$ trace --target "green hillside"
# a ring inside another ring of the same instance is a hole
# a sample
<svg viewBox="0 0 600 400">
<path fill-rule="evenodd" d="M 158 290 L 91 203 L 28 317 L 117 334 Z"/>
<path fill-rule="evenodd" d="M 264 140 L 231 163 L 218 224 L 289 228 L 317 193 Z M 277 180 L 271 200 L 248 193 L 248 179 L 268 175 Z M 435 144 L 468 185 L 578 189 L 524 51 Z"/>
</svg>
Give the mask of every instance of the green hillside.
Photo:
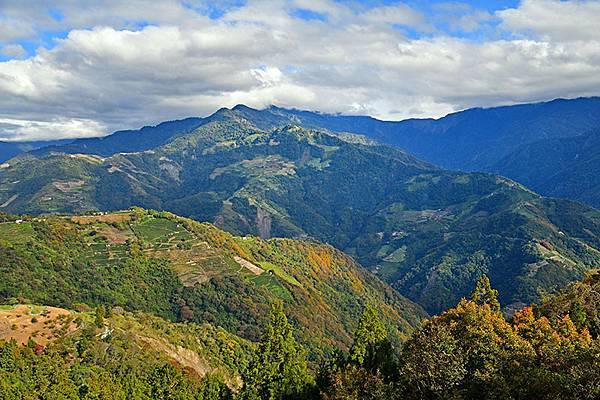
<svg viewBox="0 0 600 400">
<path fill-rule="evenodd" d="M 105 158 L 93 155 L 72 154 L 28 155 L 13 159 L 0 172 L 0 210 L 13 213 L 62 213 L 122 209 L 135 205 L 169 211 L 201 221 L 209 221 L 230 232 L 268 237 L 316 238 L 346 252 L 431 313 L 436 313 L 456 303 L 484 272 L 501 291 L 503 305 L 522 304 L 538 299 L 540 292 L 553 290 L 581 277 L 585 271 L 600 263 L 600 212 L 568 201 L 546 199 L 507 179 L 489 174 L 452 172 L 438 169 L 394 148 L 375 145 L 358 137 L 305 129 L 298 126 L 270 129 L 275 122 L 238 108 L 218 111 L 209 122 L 190 132 L 175 135 L 164 145 L 141 152 L 118 154 Z"/>
<path fill-rule="evenodd" d="M 210 323 L 246 339 L 257 340 L 271 304 L 282 301 L 290 318 L 297 327 L 299 336 L 315 356 L 326 353 L 333 348 L 349 346 L 363 303 L 372 302 L 383 310 L 397 340 L 402 339 L 426 315 L 421 308 L 404 298 L 353 262 L 349 257 L 329 246 L 312 242 L 283 239 L 264 240 L 254 237 L 235 237 L 208 224 L 177 217 L 169 213 L 157 213 L 137 209 L 133 211 L 87 216 L 28 218 L 22 222 L 6 217 L 7 222 L 0 223 L 0 297 L 6 302 L 11 299 L 73 309 L 79 304 L 113 306 L 152 314 L 172 321 Z"/>
<path fill-rule="evenodd" d="M 124 312 L 118 308 L 108 308 L 104 316 L 98 317 L 97 311 L 72 311 L 43 306 L 14 305 L 1 307 L 0 312 L 1 323 L 13 327 L 0 332 L 0 397 L 4 399 L 54 398 L 59 399 L 97 398 L 106 399 L 135 398 L 139 399 L 160 398 L 192 398 L 192 394 L 223 393 L 239 390 L 241 383 L 240 375 L 246 370 L 254 348 L 254 344 L 207 323 L 201 325 L 174 323 L 149 314 Z"/>
</svg>

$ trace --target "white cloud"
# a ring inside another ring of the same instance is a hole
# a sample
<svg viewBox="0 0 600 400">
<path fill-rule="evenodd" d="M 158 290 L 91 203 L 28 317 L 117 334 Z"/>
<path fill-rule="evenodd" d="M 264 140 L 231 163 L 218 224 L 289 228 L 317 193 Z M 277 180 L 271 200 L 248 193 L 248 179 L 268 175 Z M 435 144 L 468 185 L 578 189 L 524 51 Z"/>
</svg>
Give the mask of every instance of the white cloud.
<svg viewBox="0 0 600 400">
<path fill-rule="evenodd" d="M 571 1 L 549 0 L 524 0 L 519 8 L 503 10 L 496 13 L 503 19 L 503 28 L 526 34 L 532 32 L 538 34 L 543 40 L 563 41 L 584 40 L 598 40 L 600 35 L 600 2 L 596 0 L 579 0 Z"/>
<path fill-rule="evenodd" d="M 26 55 L 26 51 L 21 45 L 17 44 L 9 44 L 2 46 L 0 49 L 0 54 L 13 58 L 22 58 Z"/>
<path fill-rule="evenodd" d="M 90 137 L 101 136 L 107 128 L 97 121 L 82 119 L 70 119 L 60 118 L 50 121 L 35 121 L 0 118 L 0 140 L 5 141 L 36 140 L 40 140 L 52 138 L 67 138 Z"/>
<path fill-rule="evenodd" d="M 207 18 L 192 10 L 200 10 L 207 9 L 214 2 L 190 0 L 183 1 L 173 0 L 154 0 L 150 1 L 142 0 L 100 0 L 96 1 L 60 0 L 49 1 L 41 0 L 0 0 L 0 40 L 4 41 L 22 38 L 30 39 L 35 37 L 37 33 L 45 31 L 56 31 L 76 29 L 83 29 L 96 26 L 110 26 L 116 29 L 127 29 L 136 28 L 140 23 L 149 24 L 177 24 L 181 25 L 201 23 Z M 228 1 L 220 1 L 226 10 Z"/>
<path fill-rule="evenodd" d="M 290 3 L 292 7 L 309 10 L 315 12 L 322 14 L 325 14 L 332 18 L 336 18 L 347 17 L 350 15 L 350 10 L 332 1 L 326 0 L 294 0 Z"/>
<path fill-rule="evenodd" d="M 279 68 L 275 67 L 264 67 L 262 68 L 257 68 L 250 71 L 253 77 L 257 79 L 264 87 L 270 87 L 275 86 L 281 82 L 284 78 L 283 74 Z"/>
<path fill-rule="evenodd" d="M 447 2 L 435 4 L 433 7 L 437 12 L 435 18 L 440 21 L 447 23 L 452 31 L 467 32 L 473 32 L 482 29 L 489 29 L 488 24 L 497 20 L 498 18 L 489 12 L 484 10 L 480 10 L 475 8 L 469 4 L 458 2 Z"/>
<path fill-rule="evenodd" d="M 452 22 L 454 28 L 466 32 L 471 32 L 475 31 L 480 28 L 487 22 L 494 20 L 494 16 L 487 12 L 483 11 L 478 11 L 462 15 Z"/>
<path fill-rule="evenodd" d="M 258 108 L 275 103 L 281 106 L 370 115 L 388 119 L 439 116 L 460 108 L 600 94 L 600 39 L 595 35 L 594 16 L 585 17 L 581 10 L 592 11 L 598 2 L 563 3 L 545 0 L 527 1 L 517 8 L 497 13 L 494 17 L 501 21 L 504 39 L 469 41 L 436 31 L 422 14 L 403 5 L 363 9 L 332 1 L 251 1 L 244 7 L 230 9 L 221 19 L 214 20 L 185 8 L 178 2 L 163 0 L 149 3 L 106 1 L 102 11 L 90 3 L 63 0 L 68 3 L 62 20 L 47 20 L 40 14 L 41 25 L 75 27 L 51 49 L 40 48 L 35 56 L 28 59 L 0 62 L 0 118 L 32 122 L 18 131 L 20 137 L 50 138 L 103 133 L 122 128 L 131 128 L 174 118 L 208 114 L 220 107 L 244 103 Z M 469 8 L 462 11 L 454 21 L 462 31 L 474 30 L 491 17 Z M 327 15 L 327 21 L 298 19 L 289 15 L 292 8 L 305 8 Z M 427 38 L 411 39 L 393 27 L 394 23 L 429 32 Z M 14 6 L 8 7 L 12 21 L 29 21 L 35 14 Z M 560 23 L 553 28 L 551 23 L 557 12 L 563 12 Z M 146 20 L 152 24 L 140 28 L 130 21 Z"/>
<path fill-rule="evenodd" d="M 397 5 L 377 7 L 364 13 L 363 18 L 372 23 L 381 24 L 402 25 L 419 28 L 425 31 L 432 31 L 433 27 L 427 22 L 424 16 L 407 5 L 401 4 Z"/>
</svg>

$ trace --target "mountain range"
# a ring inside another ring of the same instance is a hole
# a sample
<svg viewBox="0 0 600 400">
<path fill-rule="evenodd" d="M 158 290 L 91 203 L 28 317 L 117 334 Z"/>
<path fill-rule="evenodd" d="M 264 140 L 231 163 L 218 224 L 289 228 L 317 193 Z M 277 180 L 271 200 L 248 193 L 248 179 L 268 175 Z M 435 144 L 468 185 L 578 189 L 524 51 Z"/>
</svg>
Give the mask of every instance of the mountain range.
<svg viewBox="0 0 600 400">
<path fill-rule="evenodd" d="M 574 137 L 546 139 L 522 146 L 514 152 L 503 158 L 491 167 L 491 171 L 510 177 L 538 192 L 549 196 L 573 199 L 590 204 L 597 208 L 600 208 L 600 129 L 596 129 L 588 133 Z"/>
<path fill-rule="evenodd" d="M 595 177 L 600 176 L 600 147 L 596 139 L 600 123 L 600 97 L 567 99 L 559 99 L 547 102 L 488 108 L 476 108 L 450 114 L 440 119 L 410 119 L 396 122 L 378 120 L 370 117 L 334 115 L 272 107 L 259 111 L 240 106 L 240 111 L 249 116 L 259 113 L 273 124 L 298 124 L 306 127 L 327 129 L 336 132 L 349 132 L 364 135 L 380 143 L 396 146 L 421 159 L 446 169 L 497 173 L 517 181 L 547 196 L 567 198 L 600 207 L 600 185 Z M 563 148 L 568 149 L 569 154 L 561 153 Z M 591 178 L 579 179 L 579 175 Z"/>
<path fill-rule="evenodd" d="M 542 293 L 561 287 L 600 263 L 600 211 L 575 202 L 545 198 L 510 180 L 493 174 L 449 171 L 416 158 L 397 148 L 378 144 L 383 134 L 367 124 L 388 124 L 370 118 L 331 116 L 272 107 L 262 111 L 239 105 L 232 109 L 222 109 L 207 118 L 193 118 L 96 139 L 78 139 L 65 146 L 45 147 L 9 160 L 0 171 L 0 210 L 11 213 L 46 214 L 122 209 L 135 206 L 169 211 L 201 221 L 209 221 L 234 234 L 273 237 L 310 238 L 328 243 L 349 254 L 405 296 L 423 306 L 429 313 L 439 313 L 465 296 L 482 273 L 487 273 L 502 295 L 500 301 L 507 307 L 538 300 Z M 582 128 L 593 125 L 593 114 L 586 123 L 579 123 Z M 409 124 L 435 124 L 435 122 L 413 122 Z M 472 110 L 476 115 L 487 110 Z"/>
<path fill-rule="evenodd" d="M 559 99 L 547 102 L 487 108 L 475 108 L 453 113 L 438 119 L 411 119 L 400 121 L 383 121 L 369 117 L 332 115 L 273 107 L 265 110 L 277 118 L 282 118 L 309 127 L 319 127 L 337 131 L 353 132 L 366 135 L 383 143 L 397 146 L 422 159 L 448 169 L 471 171 L 484 171 L 489 169 L 499 161 L 523 146 L 542 140 L 557 138 L 571 138 L 594 131 L 600 124 L 600 97 L 572 99 Z"/>
<path fill-rule="evenodd" d="M 447 169 L 498 173 L 517 181 L 547 196 L 568 198 L 600 207 L 600 187 L 595 177 L 600 175 L 599 163 L 578 155 L 584 153 L 586 157 L 596 157 L 600 152 L 596 141 L 581 139 L 586 136 L 593 137 L 600 124 L 600 97 L 569 99 L 559 99 L 547 102 L 488 108 L 476 108 L 450 114 L 440 119 L 411 119 L 400 121 L 382 121 L 371 117 L 335 115 L 272 106 L 263 110 L 256 110 L 240 105 L 233 109 L 255 121 L 262 121 L 261 128 L 294 124 L 309 128 L 325 129 L 341 133 L 347 132 L 359 134 L 381 143 L 397 146 L 423 160 Z M 74 140 L 72 144 L 37 142 L 16 144 L 0 142 L 0 163 L 23 152 L 44 147 L 43 152 L 53 151 L 96 154 L 106 156 L 119 152 L 143 151 L 165 143 L 173 135 L 196 128 L 212 119 L 195 117 L 177 121 L 171 121 L 137 130 L 120 131 L 106 137 Z M 577 180 L 577 173 L 581 173 L 593 179 Z M 556 153 L 564 147 L 570 149 L 568 154 Z M 553 165 L 552 171 L 547 171 L 548 165 Z"/>
</svg>

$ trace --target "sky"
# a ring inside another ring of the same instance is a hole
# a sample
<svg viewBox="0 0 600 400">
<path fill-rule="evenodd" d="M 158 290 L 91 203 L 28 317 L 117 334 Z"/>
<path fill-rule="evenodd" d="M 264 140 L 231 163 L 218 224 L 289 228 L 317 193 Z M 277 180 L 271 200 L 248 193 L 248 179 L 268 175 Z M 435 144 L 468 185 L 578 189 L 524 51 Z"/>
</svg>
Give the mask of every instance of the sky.
<svg viewBox="0 0 600 400">
<path fill-rule="evenodd" d="M 217 109 L 242 103 L 257 108 L 273 105 L 335 113 L 369 115 L 385 120 L 437 117 L 462 109 L 587 96 L 600 95 L 600 0 L 445 1 L 225 0 L 218 1 L 188 0 L 106 0 L 102 1 L 76 0 L 0 0 L 0 140 L 30 140 L 101 136 L 119 129 L 136 128 L 178 118 L 209 115 Z"/>
</svg>

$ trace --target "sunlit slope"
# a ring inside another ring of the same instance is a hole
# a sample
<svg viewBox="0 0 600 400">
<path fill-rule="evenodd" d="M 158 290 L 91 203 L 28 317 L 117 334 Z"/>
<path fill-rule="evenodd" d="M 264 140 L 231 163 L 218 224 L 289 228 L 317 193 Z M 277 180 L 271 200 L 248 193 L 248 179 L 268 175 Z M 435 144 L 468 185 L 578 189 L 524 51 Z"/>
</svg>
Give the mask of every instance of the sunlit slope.
<svg viewBox="0 0 600 400">
<path fill-rule="evenodd" d="M 275 301 L 283 301 L 288 314 L 298 327 L 300 337 L 316 352 L 324 352 L 332 346 L 348 346 L 362 308 L 366 302 L 376 304 L 385 315 L 397 338 L 402 339 L 426 315 L 421 308 L 403 297 L 360 267 L 344 254 L 330 246 L 312 242 L 283 239 L 264 240 L 254 237 L 235 237 L 211 225 L 177 217 L 169 213 L 161 214 L 137 210 L 96 216 L 48 217 L 0 223 L 0 296 L 5 299 L 18 298 L 37 303 L 70 308 L 78 304 L 120 306 L 127 310 L 137 310 L 157 315 L 170 320 L 212 324 L 244 338 L 257 339 L 271 305 Z"/>
</svg>

